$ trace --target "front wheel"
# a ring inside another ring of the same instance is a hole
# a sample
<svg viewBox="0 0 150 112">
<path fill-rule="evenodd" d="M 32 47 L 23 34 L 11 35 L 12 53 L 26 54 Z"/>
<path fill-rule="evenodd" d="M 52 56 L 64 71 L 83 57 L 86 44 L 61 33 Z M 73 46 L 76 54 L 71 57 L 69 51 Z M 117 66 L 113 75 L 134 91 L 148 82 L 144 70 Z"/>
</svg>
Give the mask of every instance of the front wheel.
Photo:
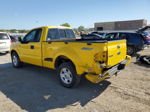
<svg viewBox="0 0 150 112">
<path fill-rule="evenodd" d="M 80 82 L 80 77 L 81 76 L 77 75 L 75 68 L 73 64 L 69 62 L 64 62 L 66 63 L 63 63 L 59 66 L 58 71 L 58 76 L 60 81 L 63 86 L 69 88 L 77 86 Z"/>
<path fill-rule="evenodd" d="M 19 57 L 16 52 L 13 52 L 11 56 L 12 62 L 13 67 L 18 68 L 22 66 L 22 62 L 20 61 Z"/>
</svg>

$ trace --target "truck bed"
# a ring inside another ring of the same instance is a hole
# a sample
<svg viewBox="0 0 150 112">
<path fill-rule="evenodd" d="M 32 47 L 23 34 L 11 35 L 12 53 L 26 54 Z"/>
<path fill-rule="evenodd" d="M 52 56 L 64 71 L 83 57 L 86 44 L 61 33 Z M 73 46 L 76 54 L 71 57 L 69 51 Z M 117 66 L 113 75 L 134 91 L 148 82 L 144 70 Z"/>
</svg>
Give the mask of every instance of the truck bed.
<svg viewBox="0 0 150 112">
<path fill-rule="evenodd" d="M 109 40 L 109 41 L 107 40 L 102 40 L 88 39 L 61 39 L 63 40 L 59 40 L 45 41 L 46 42 L 74 42 L 87 43 L 106 43 L 110 41 L 117 41 L 121 41 L 125 39 L 119 40 Z"/>
</svg>

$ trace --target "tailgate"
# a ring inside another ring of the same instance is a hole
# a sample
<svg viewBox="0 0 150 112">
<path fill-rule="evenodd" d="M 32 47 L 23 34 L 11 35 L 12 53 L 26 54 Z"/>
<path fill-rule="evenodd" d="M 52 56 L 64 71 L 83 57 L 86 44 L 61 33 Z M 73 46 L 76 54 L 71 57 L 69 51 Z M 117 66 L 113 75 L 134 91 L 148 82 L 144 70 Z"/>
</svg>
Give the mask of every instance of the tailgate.
<svg viewBox="0 0 150 112">
<path fill-rule="evenodd" d="M 119 63 L 124 60 L 125 60 L 126 56 L 126 40 L 118 40 L 116 41 L 109 41 L 108 44 L 108 51 L 107 55 L 108 57 L 107 62 L 107 66 L 110 66 L 108 67 L 113 66 Z"/>
</svg>

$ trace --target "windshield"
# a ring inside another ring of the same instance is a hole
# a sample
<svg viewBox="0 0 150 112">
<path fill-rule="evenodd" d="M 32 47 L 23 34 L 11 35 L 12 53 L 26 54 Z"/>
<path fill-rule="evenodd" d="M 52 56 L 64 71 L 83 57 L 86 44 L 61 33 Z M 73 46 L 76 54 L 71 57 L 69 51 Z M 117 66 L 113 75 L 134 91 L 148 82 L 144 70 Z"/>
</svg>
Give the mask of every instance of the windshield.
<svg viewBox="0 0 150 112">
<path fill-rule="evenodd" d="M 6 35 L 8 34 L 0 33 L 0 40 L 6 40 L 10 38 Z"/>
</svg>

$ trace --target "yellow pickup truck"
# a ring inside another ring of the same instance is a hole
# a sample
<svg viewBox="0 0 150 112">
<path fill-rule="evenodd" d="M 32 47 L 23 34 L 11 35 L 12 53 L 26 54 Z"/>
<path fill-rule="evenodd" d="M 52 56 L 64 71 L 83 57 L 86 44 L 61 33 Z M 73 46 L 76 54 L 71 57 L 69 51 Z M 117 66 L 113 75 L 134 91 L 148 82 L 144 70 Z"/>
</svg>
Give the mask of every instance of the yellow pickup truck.
<svg viewBox="0 0 150 112">
<path fill-rule="evenodd" d="M 62 85 L 69 88 L 76 86 L 79 84 L 82 75 L 83 75 L 90 81 L 94 83 L 97 83 L 115 74 L 117 74 L 122 70 L 130 63 L 130 56 L 126 55 L 126 40 L 109 41 L 105 40 L 92 40 L 80 39 L 76 39 L 75 35 L 72 29 L 67 27 L 45 26 L 43 27 L 36 28 L 32 30 L 23 38 L 19 38 L 19 42 L 12 44 L 11 48 L 11 52 L 12 64 L 15 68 L 17 68 L 21 67 L 23 63 L 27 63 L 35 65 L 49 68 L 58 70 L 57 71 L 58 77 Z"/>
</svg>

